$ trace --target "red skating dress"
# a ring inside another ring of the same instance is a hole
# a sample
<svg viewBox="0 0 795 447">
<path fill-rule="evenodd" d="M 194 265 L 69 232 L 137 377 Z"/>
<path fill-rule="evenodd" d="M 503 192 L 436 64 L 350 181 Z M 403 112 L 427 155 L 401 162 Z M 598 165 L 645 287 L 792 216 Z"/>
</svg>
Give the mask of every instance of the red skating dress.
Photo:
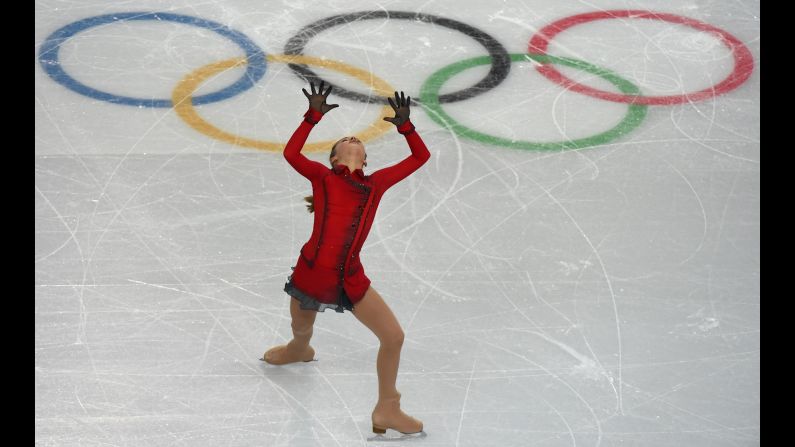
<svg viewBox="0 0 795 447">
<path fill-rule="evenodd" d="M 284 150 L 284 157 L 292 167 L 311 182 L 313 195 L 314 221 L 312 233 L 309 239 L 302 247 L 296 264 L 284 287 L 287 293 L 300 301 L 302 308 L 324 311 L 327 307 L 342 313 L 344 308 L 350 311 L 357 302 L 362 299 L 371 282 L 366 275 L 360 260 L 359 253 L 371 227 L 379 202 L 385 191 L 421 167 L 430 157 L 430 153 L 410 121 L 397 128 L 398 132 L 404 135 L 411 150 L 411 155 L 394 165 L 386 167 L 367 175 L 359 168 L 351 172 L 346 165 L 338 164 L 332 169 L 321 163 L 308 159 L 300 152 L 312 128 L 322 118 L 322 114 L 310 108 L 304 115 L 305 119 L 291 137 Z"/>
</svg>

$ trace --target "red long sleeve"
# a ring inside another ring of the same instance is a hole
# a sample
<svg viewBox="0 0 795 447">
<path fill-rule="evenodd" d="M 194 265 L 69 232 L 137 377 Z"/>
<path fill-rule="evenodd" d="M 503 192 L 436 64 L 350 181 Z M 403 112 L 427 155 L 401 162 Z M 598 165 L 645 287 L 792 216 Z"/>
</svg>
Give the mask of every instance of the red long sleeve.
<svg viewBox="0 0 795 447">
<path fill-rule="evenodd" d="M 371 178 L 374 182 L 378 183 L 382 190 L 385 190 L 399 182 L 422 166 L 430 157 L 430 153 L 411 122 L 407 121 L 396 130 L 404 135 L 412 153 L 407 157 L 395 165 L 380 169 L 372 174 Z"/>
<path fill-rule="evenodd" d="M 328 169 L 319 163 L 307 159 L 299 153 L 313 125 L 319 121 L 321 115 L 310 110 L 305 116 L 305 122 L 301 124 L 289 141 L 283 155 L 298 172 L 312 180 L 312 186 L 315 210 L 312 233 L 309 239 L 301 248 L 294 271 L 285 285 L 285 291 L 303 301 L 312 300 L 325 304 L 341 303 L 344 292 L 353 304 L 362 299 L 370 285 L 370 279 L 366 275 L 359 254 L 372 226 L 381 197 L 388 188 L 418 169 L 430 158 L 430 153 L 410 122 L 406 122 L 396 130 L 405 136 L 412 154 L 393 166 L 386 167 L 367 176 L 359 168 L 351 172 L 345 164 L 337 164 L 334 169 Z"/>
<path fill-rule="evenodd" d="M 329 168 L 318 162 L 309 159 L 300 152 L 304 145 L 310 132 L 316 123 L 322 118 L 323 114 L 310 108 L 304 115 L 304 119 L 288 141 L 283 152 L 284 157 L 293 168 L 303 176 L 311 181 L 323 175 Z"/>
</svg>

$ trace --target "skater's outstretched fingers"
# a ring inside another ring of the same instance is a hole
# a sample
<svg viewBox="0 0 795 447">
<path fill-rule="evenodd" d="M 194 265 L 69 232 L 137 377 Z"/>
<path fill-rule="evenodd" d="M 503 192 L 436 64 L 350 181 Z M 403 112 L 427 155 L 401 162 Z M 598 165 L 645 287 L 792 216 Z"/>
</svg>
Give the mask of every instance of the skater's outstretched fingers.
<svg viewBox="0 0 795 447">
<path fill-rule="evenodd" d="M 329 85 L 327 90 L 323 91 L 326 84 L 322 81 L 316 90 L 314 82 L 310 82 L 310 86 L 311 94 L 304 88 L 301 89 L 309 101 L 311 108 L 324 114 L 340 105 L 338 104 L 327 104 L 326 100 L 333 87 Z"/>
<path fill-rule="evenodd" d="M 395 117 L 384 117 L 383 120 L 391 122 L 399 127 L 407 121 L 409 120 L 410 112 L 410 95 L 407 99 L 402 91 L 398 94 L 397 90 L 394 93 L 394 100 L 390 97 L 386 98 L 395 113 Z"/>
</svg>

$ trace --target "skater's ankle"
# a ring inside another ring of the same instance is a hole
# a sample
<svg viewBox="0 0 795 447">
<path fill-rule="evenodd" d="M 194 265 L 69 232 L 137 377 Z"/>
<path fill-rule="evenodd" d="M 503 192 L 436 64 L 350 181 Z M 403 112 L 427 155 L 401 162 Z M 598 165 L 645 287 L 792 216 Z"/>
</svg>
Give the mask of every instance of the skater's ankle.
<svg viewBox="0 0 795 447">
<path fill-rule="evenodd" d="M 378 400 L 376 404 L 376 408 L 383 405 L 387 405 L 395 403 L 400 401 L 401 397 L 401 393 L 397 391 L 392 392 L 380 394 Z"/>
<path fill-rule="evenodd" d="M 291 341 L 286 344 L 287 348 L 291 350 L 300 351 L 308 349 L 310 345 L 308 341 L 297 341 L 296 339 L 292 339 Z"/>
</svg>

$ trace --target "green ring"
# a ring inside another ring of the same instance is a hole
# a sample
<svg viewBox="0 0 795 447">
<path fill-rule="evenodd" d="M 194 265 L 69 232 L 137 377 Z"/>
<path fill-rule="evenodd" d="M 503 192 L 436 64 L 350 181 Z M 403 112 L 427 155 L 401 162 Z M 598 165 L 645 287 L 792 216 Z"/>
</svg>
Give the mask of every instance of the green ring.
<svg viewBox="0 0 795 447">
<path fill-rule="evenodd" d="M 554 150 L 575 149 L 604 144 L 625 134 L 637 127 L 646 116 L 647 106 L 640 104 L 630 104 L 626 115 L 616 126 L 602 133 L 586 138 L 557 142 L 542 142 L 518 141 L 482 133 L 469 128 L 459 123 L 444 111 L 439 102 L 439 91 L 442 85 L 456 74 L 474 66 L 491 64 L 491 56 L 481 56 L 457 62 L 442 68 L 430 76 L 420 89 L 421 104 L 432 119 L 442 126 L 450 129 L 460 136 L 481 142 L 513 148 L 531 150 Z M 515 53 L 510 55 L 512 63 L 532 60 L 544 64 L 553 63 L 575 68 L 597 75 L 615 85 L 623 94 L 640 95 L 640 90 L 637 86 L 613 73 L 585 62 L 573 59 L 532 53 Z"/>
</svg>

